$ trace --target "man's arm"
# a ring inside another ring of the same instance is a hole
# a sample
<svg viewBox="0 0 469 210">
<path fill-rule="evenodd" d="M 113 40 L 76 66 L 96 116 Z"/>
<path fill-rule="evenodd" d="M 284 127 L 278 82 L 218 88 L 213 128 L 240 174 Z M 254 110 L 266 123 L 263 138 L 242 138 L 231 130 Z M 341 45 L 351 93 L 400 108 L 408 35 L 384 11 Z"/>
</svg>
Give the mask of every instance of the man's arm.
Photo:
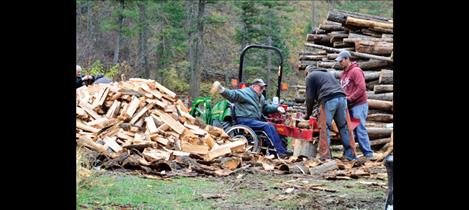
<svg viewBox="0 0 469 210">
<path fill-rule="evenodd" d="M 241 102 L 246 102 L 246 97 L 242 91 L 240 90 L 227 90 L 225 89 L 221 94 L 222 96 L 232 103 Z"/>
<path fill-rule="evenodd" d="M 317 97 L 316 94 L 316 89 L 312 83 L 312 77 L 310 76 L 309 75 L 306 79 L 306 118 L 310 118 L 309 117 L 312 113 L 315 101 Z"/>
<path fill-rule="evenodd" d="M 274 113 L 278 111 L 278 105 L 274 105 L 265 103 L 264 104 L 262 108 L 263 113 L 267 114 Z"/>
<path fill-rule="evenodd" d="M 350 79 L 352 80 L 357 87 L 351 94 L 347 96 L 347 101 L 354 103 L 361 95 L 363 95 L 366 90 L 366 86 L 365 79 L 363 73 L 360 69 L 354 69 L 353 71 Z"/>
</svg>

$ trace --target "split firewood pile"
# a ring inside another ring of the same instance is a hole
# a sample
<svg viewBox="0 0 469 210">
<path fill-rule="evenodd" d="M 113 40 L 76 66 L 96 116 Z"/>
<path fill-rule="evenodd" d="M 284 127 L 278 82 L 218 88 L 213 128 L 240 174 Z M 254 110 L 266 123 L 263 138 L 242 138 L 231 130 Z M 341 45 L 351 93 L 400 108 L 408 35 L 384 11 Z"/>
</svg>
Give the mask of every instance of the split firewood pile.
<svg viewBox="0 0 469 210">
<path fill-rule="evenodd" d="M 393 127 L 393 47 L 393 20 L 387 18 L 351 12 L 341 11 L 330 11 L 325 21 L 307 35 L 305 46 L 309 49 L 299 53 L 299 61 L 298 68 L 300 71 L 305 69 L 308 64 L 317 67 L 327 69 L 339 80 L 342 69 L 338 63 L 334 60 L 338 55 L 341 50 L 348 50 L 352 55 L 351 60 L 357 62 L 364 72 L 366 82 L 368 99 L 369 111 L 366 126 L 368 130 L 372 146 L 385 145 L 390 146 Z M 342 149 L 339 146 L 332 149 Z"/>
<path fill-rule="evenodd" d="M 246 140 L 230 137 L 220 128 L 203 125 L 188 113 L 186 106 L 178 99 L 175 93 L 153 80 L 134 78 L 127 81 L 122 81 L 118 83 L 84 86 L 77 89 L 76 108 L 76 135 L 77 143 L 98 152 L 113 161 L 108 161 L 108 167 L 137 167 L 150 172 L 155 168 L 171 168 L 172 164 L 168 161 L 178 157 L 188 157 L 192 154 L 197 156 L 206 161 L 210 161 L 218 157 L 237 152 L 244 152 L 247 144 Z M 215 174 L 216 168 L 198 168 L 202 170 L 211 170 Z"/>
</svg>

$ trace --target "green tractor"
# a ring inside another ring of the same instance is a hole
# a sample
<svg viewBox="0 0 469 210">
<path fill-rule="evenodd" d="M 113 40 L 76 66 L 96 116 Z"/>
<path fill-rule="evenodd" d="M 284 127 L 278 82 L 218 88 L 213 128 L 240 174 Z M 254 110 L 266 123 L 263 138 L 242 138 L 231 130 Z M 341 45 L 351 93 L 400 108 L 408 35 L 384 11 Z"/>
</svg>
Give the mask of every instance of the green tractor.
<svg viewBox="0 0 469 210">
<path fill-rule="evenodd" d="M 205 124 L 214 126 L 226 129 L 229 125 L 228 121 L 231 121 L 231 111 L 229 107 L 230 103 L 228 100 L 223 100 L 217 103 L 212 107 L 212 97 L 199 97 L 192 103 L 190 113 L 192 116 L 201 118 Z"/>
</svg>

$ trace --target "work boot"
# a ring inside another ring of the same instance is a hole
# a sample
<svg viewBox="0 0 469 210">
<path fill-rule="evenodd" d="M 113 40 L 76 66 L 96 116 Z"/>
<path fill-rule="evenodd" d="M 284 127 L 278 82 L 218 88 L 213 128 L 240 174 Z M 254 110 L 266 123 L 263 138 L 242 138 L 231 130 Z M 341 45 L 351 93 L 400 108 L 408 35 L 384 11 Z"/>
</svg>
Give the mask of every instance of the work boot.
<svg viewBox="0 0 469 210">
<path fill-rule="evenodd" d="M 287 149 L 286 153 L 282 154 L 278 154 L 278 157 L 282 159 L 286 159 L 293 155 L 293 152 L 292 151 L 288 151 Z"/>
<path fill-rule="evenodd" d="M 376 155 L 373 153 L 370 155 L 366 156 L 366 159 L 372 161 L 376 161 L 377 159 Z"/>
</svg>

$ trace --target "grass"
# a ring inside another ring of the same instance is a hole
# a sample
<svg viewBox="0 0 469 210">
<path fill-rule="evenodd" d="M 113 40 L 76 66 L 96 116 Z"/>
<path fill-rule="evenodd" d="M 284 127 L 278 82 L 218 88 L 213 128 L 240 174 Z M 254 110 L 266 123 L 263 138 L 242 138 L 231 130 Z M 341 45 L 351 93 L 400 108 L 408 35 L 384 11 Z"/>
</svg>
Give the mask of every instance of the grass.
<svg viewBox="0 0 469 210">
<path fill-rule="evenodd" d="M 94 172 L 87 180 L 86 185 L 81 185 L 77 190 L 77 209 L 119 209 L 125 207 L 135 209 L 251 209 L 267 208 L 282 209 L 314 208 L 313 204 L 328 208 L 337 205 L 333 202 L 341 202 L 348 206 L 363 208 L 373 208 L 380 205 L 384 202 L 385 190 L 378 187 L 372 187 L 361 184 L 360 180 L 343 180 L 333 181 L 318 179 L 311 177 L 304 177 L 300 179 L 290 176 L 283 176 L 263 174 L 247 174 L 243 177 L 231 176 L 223 178 L 203 177 L 182 177 L 165 180 L 146 179 L 139 176 L 133 176 L 128 174 L 113 172 Z M 325 188 L 337 190 L 336 194 L 322 191 L 308 191 L 296 189 L 291 193 L 284 193 L 288 187 L 284 183 L 300 184 L 306 180 L 310 183 L 325 184 Z"/>
<path fill-rule="evenodd" d="M 159 180 L 147 179 L 136 176 L 121 174 L 117 175 L 109 174 L 104 174 L 90 177 L 92 185 L 86 187 L 78 188 L 77 193 L 77 203 L 79 207 L 91 206 L 96 207 L 129 206 L 137 208 L 154 209 L 166 208 L 177 209 L 205 209 L 210 206 L 215 202 L 210 200 L 193 199 L 199 197 L 204 194 L 210 194 L 215 192 L 218 188 L 216 182 L 208 182 L 200 178 L 176 178 L 169 180 Z"/>
</svg>

